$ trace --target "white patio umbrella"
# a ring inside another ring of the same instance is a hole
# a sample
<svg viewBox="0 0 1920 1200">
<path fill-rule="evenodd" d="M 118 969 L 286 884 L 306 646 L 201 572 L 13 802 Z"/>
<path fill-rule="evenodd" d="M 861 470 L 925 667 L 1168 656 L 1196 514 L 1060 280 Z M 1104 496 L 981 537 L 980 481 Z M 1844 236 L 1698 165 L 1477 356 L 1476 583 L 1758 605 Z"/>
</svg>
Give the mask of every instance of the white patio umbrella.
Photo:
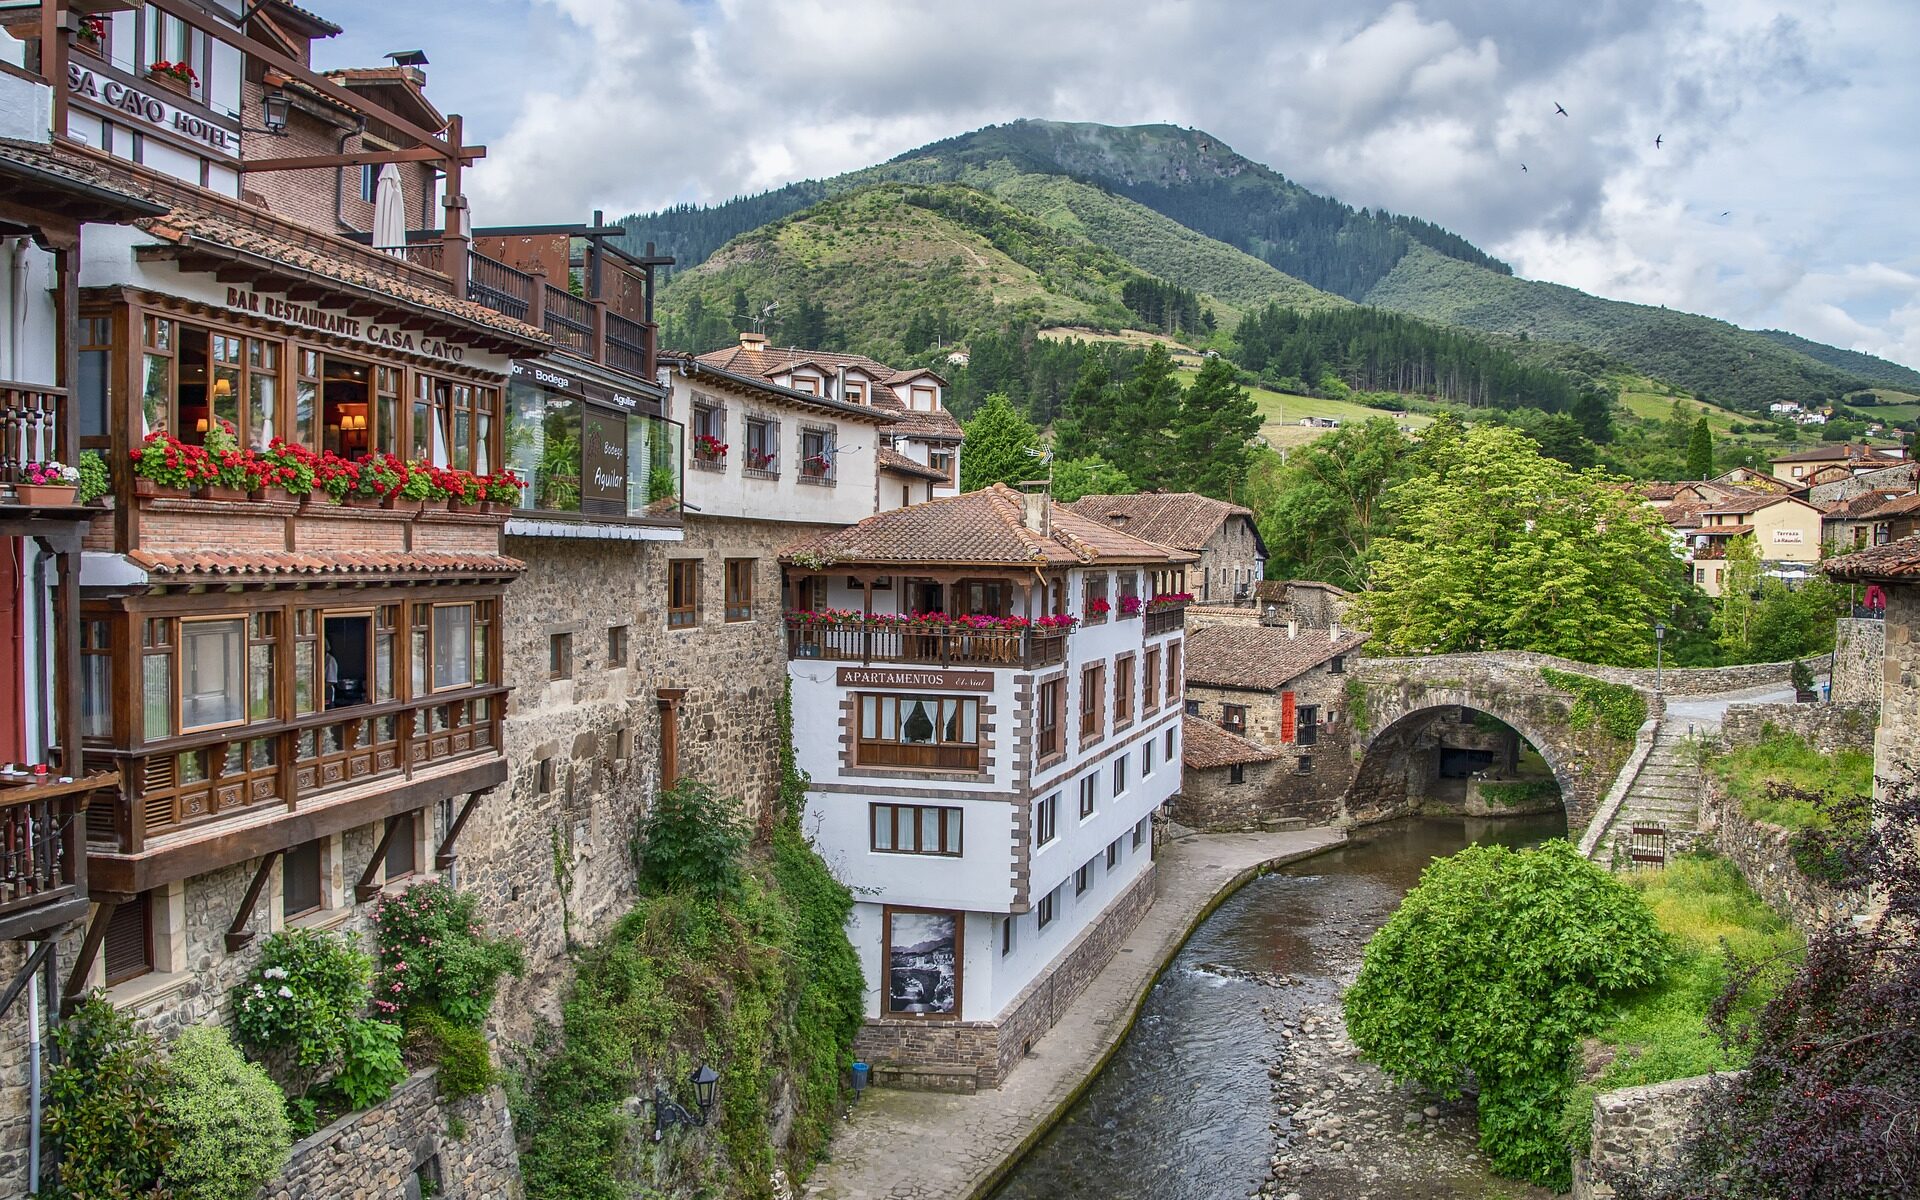
<svg viewBox="0 0 1920 1200">
<path fill-rule="evenodd" d="M 406 243 L 405 199 L 402 192 L 400 175 L 394 163 L 383 164 L 376 181 L 375 192 L 375 211 L 372 235 L 373 246 L 397 257 L 403 256 Z"/>
</svg>

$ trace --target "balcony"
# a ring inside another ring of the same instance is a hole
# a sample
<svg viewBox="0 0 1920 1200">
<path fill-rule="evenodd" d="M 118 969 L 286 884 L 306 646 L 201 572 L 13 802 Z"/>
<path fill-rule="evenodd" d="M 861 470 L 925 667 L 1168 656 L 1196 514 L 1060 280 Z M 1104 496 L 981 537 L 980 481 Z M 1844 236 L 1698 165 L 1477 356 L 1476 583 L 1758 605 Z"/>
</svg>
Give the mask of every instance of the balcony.
<svg viewBox="0 0 1920 1200">
<path fill-rule="evenodd" d="M 81 822 L 89 794 L 116 781 L 111 773 L 89 775 L 66 783 L 0 783 L 0 938 L 11 939 L 49 930 L 85 914 L 88 906 Z"/>
<path fill-rule="evenodd" d="M 1144 636 L 1151 637 L 1177 631 L 1183 628 L 1186 602 L 1162 602 L 1156 601 L 1148 605 L 1144 621 Z"/>
<path fill-rule="evenodd" d="M 789 660 L 816 659 L 864 664 L 893 663 L 927 666 L 969 666 L 1031 669 L 1064 663 L 1070 629 L 1057 627 L 982 627 L 960 624 L 940 624 L 854 617 L 824 621 L 812 616 L 789 613 L 785 617 Z"/>
<path fill-rule="evenodd" d="M 63 443 L 63 418 L 67 395 L 65 389 L 44 385 L 0 380 L 0 485 L 8 493 L 3 503 L 35 508 L 79 509 L 78 500 L 69 498 L 65 504 L 49 505 L 37 502 L 17 489 L 28 484 L 25 467 L 30 463 L 56 461 L 73 465 L 77 457 Z"/>
</svg>

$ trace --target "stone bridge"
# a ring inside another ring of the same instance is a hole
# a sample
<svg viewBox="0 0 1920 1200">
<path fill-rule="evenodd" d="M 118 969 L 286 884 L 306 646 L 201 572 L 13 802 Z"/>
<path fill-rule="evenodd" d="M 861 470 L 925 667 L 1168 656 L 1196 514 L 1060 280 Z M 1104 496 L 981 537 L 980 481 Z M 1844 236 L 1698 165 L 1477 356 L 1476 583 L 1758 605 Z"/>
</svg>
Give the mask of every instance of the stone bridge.
<svg viewBox="0 0 1920 1200">
<path fill-rule="evenodd" d="M 1411 751 L 1434 722 L 1460 707 L 1486 712 L 1514 729 L 1539 752 L 1559 784 L 1571 835 L 1577 839 L 1595 815 L 1609 816 L 1651 750 L 1667 696 L 1706 696 L 1787 682 L 1792 663 L 1754 664 L 1734 667 L 1665 670 L 1604 667 L 1531 652 L 1484 652 L 1420 657 L 1359 659 L 1350 664 L 1351 743 L 1358 768 L 1346 801 L 1349 814 L 1360 821 L 1393 815 L 1408 808 Z M 1647 722 L 1636 731 L 1612 730 L 1592 711 L 1597 693 L 1574 681 L 1554 682 L 1551 672 L 1628 688 L 1639 698 Z M 1823 655 L 1809 664 L 1824 670 Z"/>
</svg>

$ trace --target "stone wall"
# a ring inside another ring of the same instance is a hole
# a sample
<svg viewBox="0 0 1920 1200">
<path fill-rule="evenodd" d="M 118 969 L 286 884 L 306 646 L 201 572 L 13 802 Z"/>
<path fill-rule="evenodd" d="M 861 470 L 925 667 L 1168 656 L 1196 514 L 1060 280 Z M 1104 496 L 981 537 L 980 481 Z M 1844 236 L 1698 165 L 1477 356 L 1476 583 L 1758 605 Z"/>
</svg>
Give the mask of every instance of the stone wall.
<svg viewBox="0 0 1920 1200">
<path fill-rule="evenodd" d="M 1704 832 L 1712 838 L 1716 849 L 1738 868 L 1752 890 L 1807 936 L 1860 910 L 1865 900 L 1865 891 L 1840 891 L 1806 877 L 1795 864 L 1791 847 L 1792 833 L 1784 827 L 1752 819 L 1715 779 L 1708 775 L 1699 818 Z"/>
<path fill-rule="evenodd" d="M 1791 662 L 1765 663 L 1716 668 L 1669 668 L 1659 672 L 1652 668 L 1624 668 L 1587 664 L 1535 652 L 1497 651 L 1414 658 L 1371 658 L 1366 661 L 1374 672 L 1389 675 L 1396 672 L 1457 674 L 1479 664 L 1495 667 L 1546 667 L 1629 685 L 1652 693 L 1657 681 L 1667 696 L 1708 695 L 1770 685 L 1786 686 L 1790 678 Z M 1827 671 L 1830 659 L 1823 653 L 1803 660 L 1816 675 Z"/>
<path fill-rule="evenodd" d="M 383 1104 L 341 1118 L 297 1143 L 280 1178 L 261 1189 L 262 1200 L 332 1200 L 339 1197 L 388 1197 L 414 1200 L 434 1193 L 449 1200 L 502 1200 L 522 1196 L 515 1143 L 504 1094 L 496 1087 L 481 1095 L 443 1106 L 438 1100 L 433 1069 L 413 1073 Z"/>
<path fill-rule="evenodd" d="M 1851 703 L 1767 704 L 1730 704 L 1721 722 L 1721 742 L 1728 748 L 1758 744 L 1768 726 L 1800 736 L 1821 753 L 1830 755 L 1841 749 L 1872 750 L 1879 717 L 1879 702 L 1877 696 L 1871 702 Z"/>
<path fill-rule="evenodd" d="M 1222 522 L 1199 552 L 1199 561 L 1187 568 L 1187 591 L 1203 602 L 1218 604 L 1234 602 L 1242 585 L 1250 598 L 1252 586 L 1263 577 L 1264 564 L 1253 522 L 1248 518 L 1230 516 Z"/>
<path fill-rule="evenodd" d="M 1601 1200 L 1615 1193 L 1606 1180 L 1637 1171 L 1673 1165 L 1694 1106 L 1724 1076 L 1706 1075 L 1600 1093 L 1594 1098 L 1589 1156 L 1574 1158 L 1574 1200 Z"/>
<path fill-rule="evenodd" d="M 873 1065 L 876 1083 L 926 1090 L 971 1091 L 1002 1086 L 1011 1070 L 1105 966 L 1155 900 L 1158 863 L 1149 866 L 1059 958 L 1054 967 L 1026 987 L 997 1022 L 943 1022 L 869 1019 L 855 1037 L 854 1054 Z"/>
<path fill-rule="evenodd" d="M 1881 700 L 1885 682 L 1884 666 L 1886 639 L 1886 622 L 1880 619 L 1842 618 L 1836 622 L 1836 646 L 1833 658 L 1831 699 L 1835 702 L 1870 702 L 1877 706 Z"/>
<path fill-rule="evenodd" d="M 1247 765 L 1247 784 L 1231 785 L 1227 769 L 1205 773 L 1218 776 L 1218 784 L 1200 778 L 1182 816 L 1176 800 L 1175 820 L 1200 829 L 1248 828 L 1294 818 L 1312 825 L 1332 824 L 1342 818 L 1342 800 L 1355 776 L 1346 674 L 1335 674 L 1325 662 L 1297 676 L 1279 691 L 1255 691 L 1187 683 L 1184 693 L 1191 714 L 1220 724 L 1224 704 L 1246 707 L 1245 738 L 1281 755 L 1271 763 Z M 1318 717 L 1316 741 L 1305 745 L 1282 738 L 1282 696 L 1292 693 L 1297 707 L 1314 706 Z M 1251 800 L 1239 794 L 1250 789 L 1256 794 Z M 1203 819 L 1217 809 L 1220 820 Z"/>
<path fill-rule="evenodd" d="M 1274 761 L 1244 764 L 1242 782 L 1233 783 L 1231 767 L 1201 769 L 1183 768 L 1181 790 L 1169 799 L 1168 814 L 1172 820 L 1190 828 L 1215 831 L 1256 829 L 1294 814 L 1277 811 L 1271 798 L 1282 790 L 1286 781 L 1280 778 L 1288 769 Z"/>
</svg>

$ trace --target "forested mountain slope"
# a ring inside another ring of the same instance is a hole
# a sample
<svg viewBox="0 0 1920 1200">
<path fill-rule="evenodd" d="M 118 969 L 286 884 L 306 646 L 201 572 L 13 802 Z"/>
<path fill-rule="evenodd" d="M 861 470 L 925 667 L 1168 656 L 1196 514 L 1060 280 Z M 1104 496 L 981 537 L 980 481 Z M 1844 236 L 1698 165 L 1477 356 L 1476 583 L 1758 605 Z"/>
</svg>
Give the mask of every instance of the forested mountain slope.
<svg viewBox="0 0 1920 1200">
<path fill-rule="evenodd" d="M 1863 379 L 1877 386 L 1893 388 L 1911 392 L 1920 392 L 1920 370 L 1868 354 L 1844 349 L 1821 343 L 1781 330 L 1761 330 L 1759 335 L 1787 348 L 1798 352 L 1854 377 Z"/>
</svg>

